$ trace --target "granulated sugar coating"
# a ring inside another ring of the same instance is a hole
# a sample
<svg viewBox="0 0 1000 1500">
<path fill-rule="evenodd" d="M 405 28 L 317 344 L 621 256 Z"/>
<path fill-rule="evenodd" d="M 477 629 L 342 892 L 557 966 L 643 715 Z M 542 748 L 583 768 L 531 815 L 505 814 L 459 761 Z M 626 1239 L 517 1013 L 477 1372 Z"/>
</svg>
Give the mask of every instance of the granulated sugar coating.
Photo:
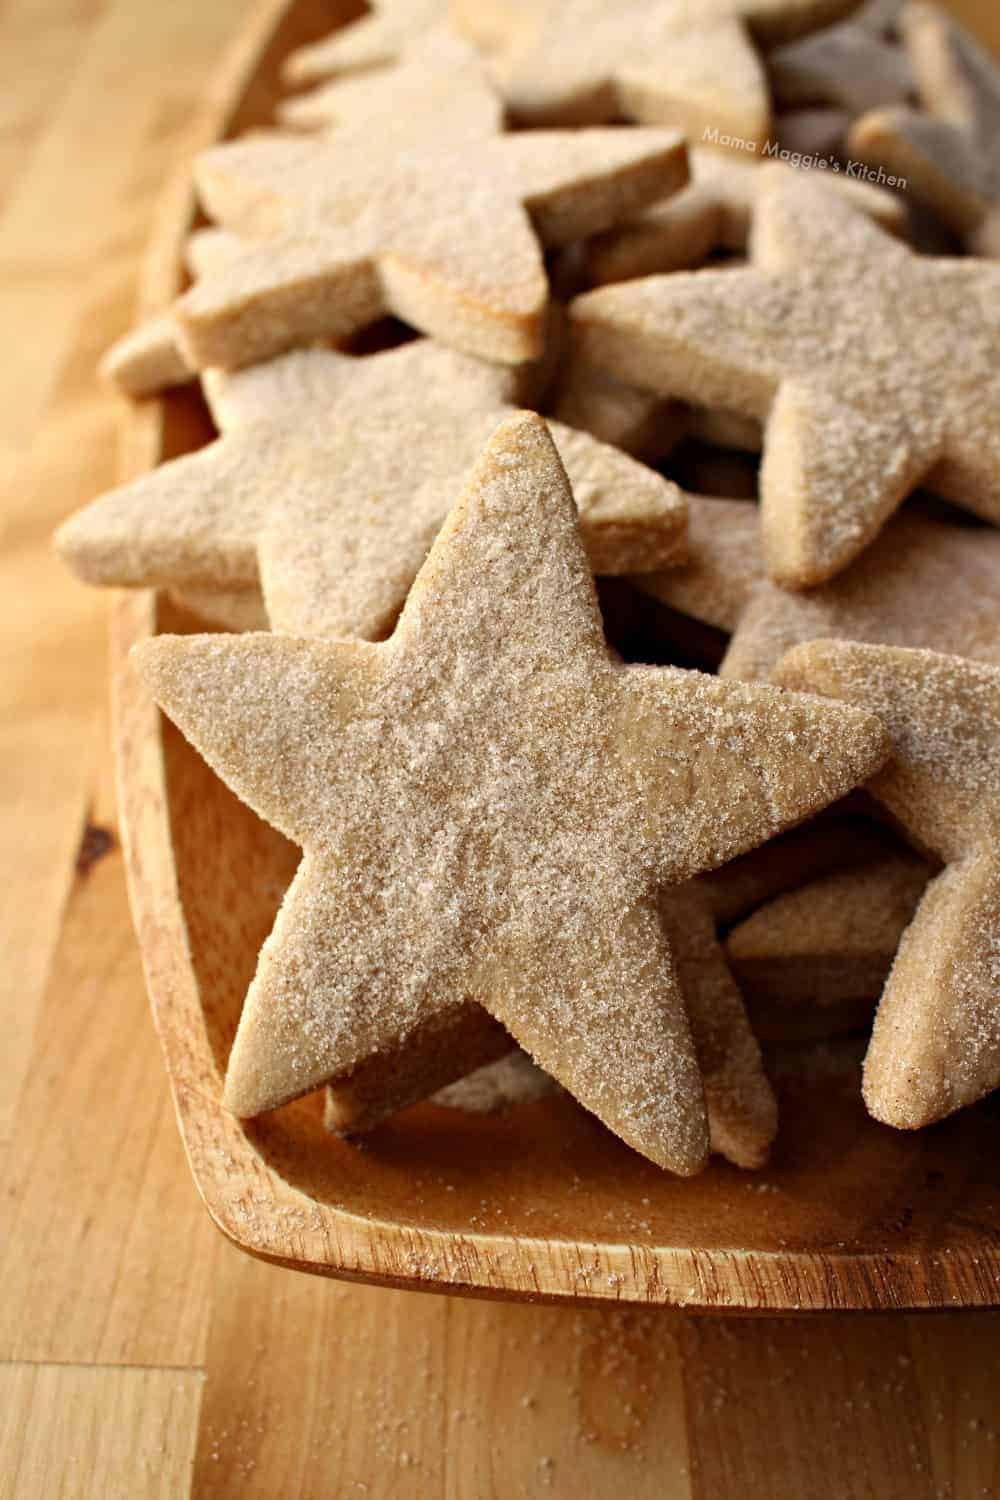
<svg viewBox="0 0 1000 1500">
<path fill-rule="evenodd" d="M 1000 265 L 987 261 L 919 256 L 806 175 L 767 168 L 755 220 L 751 267 L 656 276 L 588 293 L 571 304 L 582 356 L 627 381 L 659 393 L 766 419 L 761 488 L 762 537 L 768 572 L 782 586 L 802 589 L 837 574 L 870 543 L 907 494 L 924 478 L 943 494 L 988 520 L 1000 519 Z"/>
<path fill-rule="evenodd" d="M 804 1010 L 879 996 L 903 934 L 932 874 L 926 862 L 903 848 L 872 862 L 830 873 L 785 892 L 756 910 L 727 936 L 726 954 L 748 997 L 789 1003 Z"/>
<path fill-rule="evenodd" d="M 815 639 L 847 639 L 871 643 L 925 648 L 1000 664 L 1000 534 L 988 529 L 943 524 L 916 514 L 901 514 L 893 519 L 878 538 L 848 570 L 818 588 L 794 594 L 762 579 L 752 589 L 720 668 L 721 675 L 749 680 L 766 680 L 781 657 L 796 644 Z M 663 580 L 664 598 L 670 603 L 671 573 L 654 575 Z M 695 599 L 688 612 L 705 619 L 705 611 Z M 694 525 L 698 512 L 691 509 L 692 543 L 697 536 Z M 677 571 L 681 578 L 690 571 L 690 565 Z"/>
<path fill-rule="evenodd" d="M 711 1150 L 746 1169 L 764 1165 L 777 1128 L 777 1106 L 741 996 L 717 936 L 705 882 L 696 879 L 663 891 L 660 908 L 703 1084 Z M 477 1067 L 475 1054 L 495 1057 L 511 1039 L 476 1006 L 447 1016 L 425 1049 L 421 1032 L 410 1034 L 396 1059 L 386 1052 L 338 1086 L 327 1088 L 327 1128 L 354 1132 L 428 1094 L 433 1078 L 445 1072 L 458 1080 L 435 1092 L 432 1102 L 476 1113 L 492 1113 L 557 1092 L 559 1086 L 519 1049 Z"/>
<path fill-rule="evenodd" d="M 191 378 L 190 366 L 180 347 L 175 323 L 171 314 L 164 313 L 143 323 L 117 341 L 108 351 L 101 363 L 100 372 L 102 377 L 130 394 L 143 395 L 174 385 L 183 384 Z"/>
<path fill-rule="evenodd" d="M 261 585 L 271 627 L 290 633 L 383 639 L 389 633 L 470 464 L 516 400 L 530 400 L 537 373 L 487 363 L 426 340 L 360 359 L 328 350 L 299 351 L 234 374 L 210 371 L 204 387 L 222 437 L 206 448 L 173 461 L 92 503 L 62 527 L 56 542 L 66 560 L 88 583 L 167 587 L 200 593 Z M 686 555 L 686 503 L 677 486 L 619 451 L 579 431 L 552 422 L 553 436 L 574 488 L 589 563 L 596 572 L 612 574 L 668 566 Z"/>
<path fill-rule="evenodd" d="M 541 247 L 562 245 L 601 231 L 682 186 L 688 178 L 684 139 L 675 130 L 562 132 L 485 136 L 478 132 L 460 143 L 412 131 L 406 118 L 382 116 L 377 142 L 368 122 L 338 131 L 326 141 L 270 135 L 215 147 L 199 156 L 194 173 L 202 207 L 213 220 L 247 240 L 245 255 L 199 280 L 175 307 L 186 352 L 195 367 L 237 368 L 320 338 L 343 338 L 389 312 L 465 352 L 505 362 L 530 361 L 541 354 L 549 291 Z"/>
<path fill-rule="evenodd" d="M 761 172 L 762 158 L 756 155 L 744 158 L 695 145 L 689 149 L 691 183 L 683 191 L 649 209 L 632 222 L 617 227 L 596 238 L 587 248 L 586 266 L 593 286 L 702 265 L 712 249 L 720 248 L 744 254 L 751 233 L 759 188 L 765 184 L 769 175 Z M 906 206 L 896 195 L 854 178 L 820 171 L 813 180 L 845 197 L 852 205 L 895 234 L 906 229 Z"/>
<path fill-rule="evenodd" d="M 430 27 L 394 67 L 366 71 L 349 78 L 339 77 L 305 93 L 299 93 L 278 103 L 277 118 L 280 125 L 294 130 L 331 132 L 344 127 L 369 123 L 376 135 L 386 114 L 405 120 L 412 135 L 429 132 L 464 141 L 477 134 L 497 134 L 503 127 L 503 109 L 498 95 L 489 83 L 484 63 L 475 49 L 445 26 Z"/>
<path fill-rule="evenodd" d="M 492 71 L 516 120 L 523 125 L 579 125 L 623 118 L 680 124 L 690 140 L 701 139 L 705 130 L 763 144 L 767 136 L 770 110 L 766 75 L 746 27 L 772 43 L 830 23 L 851 9 L 853 0 L 619 0 L 613 7 L 596 0 L 549 0 L 525 13 L 524 0 L 452 0 L 451 18 L 467 34 L 490 48 L 502 45 Z"/>
<path fill-rule="evenodd" d="M 686 1010 L 705 1093 L 711 1149 L 741 1167 L 756 1168 L 765 1164 L 778 1127 L 777 1103 L 763 1067 L 759 1045 L 752 1029 L 742 995 L 727 964 L 725 953 L 718 939 L 708 893 L 697 880 L 667 889 L 661 898 L 661 912 Z"/>
<path fill-rule="evenodd" d="M 780 664 L 775 678 L 790 687 L 814 690 L 876 711 L 893 737 L 894 757 L 869 786 L 920 845 L 937 852 L 947 867 L 931 884 L 901 944 L 881 1002 L 865 1066 L 865 1097 L 870 1111 L 885 1122 L 911 1129 L 930 1123 L 979 1098 L 1000 1084 L 1000 873 L 996 848 L 1000 829 L 1000 668 L 925 651 L 821 641 L 797 647 Z"/>
<path fill-rule="evenodd" d="M 481 1002 L 538 1062 L 625 1140 L 660 1164 L 688 1174 L 703 1165 L 708 1143 L 701 1081 L 659 914 L 657 891 L 736 855 L 833 800 L 876 771 L 889 749 L 881 724 L 868 713 L 763 686 L 732 683 L 679 670 L 621 666 L 611 660 L 566 478 L 542 420 L 526 413 L 506 421 L 487 446 L 423 567 L 393 637 L 384 645 L 265 637 L 157 637 L 138 648 L 137 663 L 158 700 L 234 791 L 306 851 L 260 959 L 230 1059 L 225 1102 L 240 1115 L 255 1114 L 340 1075 L 464 998 Z"/>
<path fill-rule="evenodd" d="M 649 571 L 630 579 L 636 588 L 672 608 L 722 630 L 731 632 L 736 628 L 765 575 L 759 536 L 759 507 L 752 501 L 688 495 L 688 556 L 685 564 L 663 571 Z"/>
</svg>

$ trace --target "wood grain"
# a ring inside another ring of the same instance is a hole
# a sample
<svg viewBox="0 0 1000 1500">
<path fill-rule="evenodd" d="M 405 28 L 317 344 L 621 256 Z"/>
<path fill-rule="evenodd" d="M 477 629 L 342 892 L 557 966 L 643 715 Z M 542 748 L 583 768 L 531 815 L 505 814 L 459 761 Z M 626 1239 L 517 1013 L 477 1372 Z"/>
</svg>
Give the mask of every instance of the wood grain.
<svg viewBox="0 0 1000 1500">
<path fill-rule="evenodd" d="M 919 1418 L 924 1432 L 935 1493 L 942 1500 L 962 1500 L 966 1497 L 1000 1494 L 1000 1317 L 994 1315 L 972 1319 L 956 1315 L 931 1319 L 909 1319 L 910 1351 L 920 1398 Z"/>
<path fill-rule="evenodd" d="M 201 1395 L 202 1377 L 193 1371 L 109 1368 L 65 1365 L 0 1364 L 0 1495 L 44 1497 L 48 1500 L 133 1500 L 137 1493 L 155 1500 L 174 1500 L 189 1490 L 193 1439 Z"/>
<path fill-rule="evenodd" d="M 49 524 L 112 479 L 116 403 L 92 382 L 93 357 L 130 319 L 140 252 L 165 175 L 191 152 L 209 77 L 248 10 L 243 0 L 169 8 L 141 0 L 7 0 L 0 10 L 5 79 L 0 109 L 0 303 L 10 356 L 0 364 L 0 522 L 3 538 L 0 774 L 6 904 L 0 917 L 4 1042 L 0 1334 L 0 1382 L 0 1495 L 182 1496 L 197 1443 L 194 1494 L 220 1496 L 406 1495 L 398 1481 L 411 1472 L 421 1500 L 583 1494 L 609 1500 L 629 1485 L 641 1497 L 849 1496 L 927 1493 L 928 1464 L 936 1495 L 965 1500 L 999 1489 L 1000 1323 L 990 1314 L 784 1320 L 763 1349 L 769 1323 L 731 1319 L 693 1322 L 659 1311 L 524 1307 L 376 1290 L 294 1275 L 241 1257 L 215 1236 L 194 1192 L 171 1115 L 124 904 L 120 852 L 75 872 L 84 816 L 111 827 L 99 711 L 105 670 L 102 600 L 77 588 L 46 560 Z M 993 0 L 955 0 L 955 7 L 1000 42 Z M 64 204 L 79 222 L 56 244 L 51 225 Z M 153 414 L 145 436 L 131 426 L 132 462 L 146 462 Z M 249 1435 L 280 1407 L 280 1440 Z M 848 1447 L 853 1489 L 842 1488 Z"/>
<path fill-rule="evenodd" d="M 8 1230 L 0 1240 L 0 1359 L 196 1366 L 203 1356 L 211 1270 L 219 1245 L 186 1179 L 186 1168 L 143 992 L 141 969 L 130 931 L 120 848 L 116 842 L 102 854 L 103 838 L 114 837 L 108 790 L 98 789 L 92 812 L 89 863 L 75 878 L 38 1025 L 30 1075 L 18 1111 L 17 1130 L 6 1177 Z"/>
<path fill-rule="evenodd" d="M 3 53 L 12 62 L 14 45 L 25 48 L 23 69 L 5 68 L 4 107 L 21 149 L 5 167 L 0 223 L 0 319 L 8 349 L 17 349 L 16 372 L 9 365 L 0 412 L 0 511 L 3 521 L 0 585 L 9 627 L 0 633 L 0 809 L 5 868 L 18 868 L 21 879 L 0 885 L 0 1023 L 9 1046 L 9 1084 L 0 1100 L 0 1141 L 8 1140 L 81 829 L 98 749 L 94 733 L 104 689 L 105 600 L 67 581 L 48 544 L 57 521 L 114 481 L 116 471 L 115 408 L 93 381 L 94 362 L 107 341 L 130 322 L 136 258 L 164 171 L 197 107 L 213 60 L 236 26 L 243 7 L 235 0 L 207 6 L 196 30 L 188 24 L 187 8 L 166 6 L 141 25 L 128 4 L 14 5 L 4 17 L 16 40 Z M 172 62 L 159 90 L 149 87 L 168 55 Z M 38 71 L 48 57 L 52 78 Z M 26 879 L 33 898 L 22 899 Z"/>
<path fill-rule="evenodd" d="M 936 1500 L 935 1488 L 905 1318 L 865 1317 L 832 1323 L 818 1318 L 805 1329 L 796 1321 L 775 1319 L 757 1326 L 751 1339 L 745 1327 L 715 1320 L 689 1321 L 684 1330 L 685 1370 L 692 1413 L 693 1455 L 700 1493 L 736 1495 L 743 1474 L 768 1474 L 771 1500 L 796 1500 L 807 1493 L 828 1500 Z"/>
<path fill-rule="evenodd" d="M 206 1396 L 195 1470 L 194 1494 L 201 1500 L 319 1494 L 326 1476 L 336 1474 L 340 1493 L 418 1500 L 567 1494 L 578 1475 L 588 1495 L 611 1496 L 624 1485 L 637 1500 L 688 1500 L 690 1490 L 678 1324 L 660 1313 L 496 1305 L 330 1285 L 244 1260 L 226 1272 L 226 1294 L 215 1302 L 208 1351 Z M 248 1351 L 267 1349 L 267 1361 L 247 1360 Z"/>
<path fill-rule="evenodd" d="M 996 1305 L 1000 1291 L 1000 1251 L 993 1232 L 1000 1197 L 1000 1165 L 993 1148 L 1000 1097 L 963 1112 L 931 1131 L 902 1133 L 880 1127 L 862 1108 L 857 1067 L 816 1068 L 808 1055 L 802 1073 L 778 1078 L 781 1131 L 773 1161 L 751 1182 L 719 1160 L 695 1180 L 676 1179 L 641 1160 L 563 1095 L 497 1118 L 469 1120 L 421 1105 L 367 1135 L 363 1148 L 325 1135 L 313 1097 L 242 1126 L 221 1107 L 222 1078 L 247 985 L 297 862 L 297 853 L 229 793 L 179 734 L 158 714 L 127 664 L 128 649 L 156 631 L 202 629 L 204 624 L 142 594 L 121 601 L 116 616 L 115 713 L 120 797 L 130 894 L 152 1002 L 192 1170 L 212 1217 L 233 1241 L 255 1255 L 301 1270 L 411 1287 L 527 1298 L 637 1302 L 689 1308 L 787 1311 Z M 295 31 L 313 25 L 318 0 L 294 0 L 272 31 L 263 25 L 230 80 L 234 103 L 217 128 L 235 129 L 274 105 L 281 61 Z M 136 422 L 149 464 L 204 442 L 188 394 L 168 393 Z M 194 209 L 190 196 L 176 199 L 151 255 L 149 293 L 166 303 L 175 292 Z"/>
</svg>

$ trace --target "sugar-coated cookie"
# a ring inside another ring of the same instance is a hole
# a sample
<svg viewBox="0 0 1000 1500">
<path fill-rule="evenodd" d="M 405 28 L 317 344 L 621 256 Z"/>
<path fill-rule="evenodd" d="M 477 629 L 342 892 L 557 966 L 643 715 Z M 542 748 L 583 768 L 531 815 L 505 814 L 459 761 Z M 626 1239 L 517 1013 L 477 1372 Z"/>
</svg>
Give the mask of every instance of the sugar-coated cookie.
<svg viewBox="0 0 1000 1500">
<path fill-rule="evenodd" d="M 709 1146 L 701 1080 L 657 907 L 657 891 L 724 861 L 823 806 L 875 772 L 889 748 L 874 716 L 815 698 L 664 669 L 619 666 L 610 659 L 565 473 L 541 418 L 525 413 L 506 421 L 487 445 L 418 576 L 394 636 L 382 645 L 261 636 L 157 637 L 136 648 L 136 664 L 157 699 L 238 795 L 304 848 L 304 857 L 261 956 L 230 1058 L 225 1101 L 238 1115 L 256 1114 L 354 1069 L 437 1016 L 475 999 L 500 1020 L 534 1059 L 640 1152 L 683 1174 L 700 1169 Z"/>
<path fill-rule="evenodd" d="M 765 447 L 760 481 L 762 536 L 767 572 L 782 587 L 810 588 L 841 572 L 869 545 L 905 497 L 921 482 L 993 523 L 1000 518 L 1000 268 L 988 260 L 920 257 L 805 174 L 765 169 L 769 176 L 756 212 L 751 267 L 656 276 L 602 288 L 575 299 L 570 308 L 581 357 L 632 384 L 669 396 L 740 412 L 765 420 Z"/>
<path fill-rule="evenodd" d="M 931 649 L 1000 664 L 1000 535 L 990 529 L 949 524 L 908 510 L 893 518 L 869 549 L 847 570 L 817 589 L 793 594 L 764 579 L 758 579 L 732 628 L 733 635 L 720 669 L 722 675 L 764 681 L 785 652 L 801 642 L 823 637 Z M 692 556 L 700 556 L 697 513 L 691 509 Z M 668 575 L 655 575 L 669 598 Z M 692 613 L 699 612 L 700 600 L 691 599 Z"/>
<path fill-rule="evenodd" d="M 92 503 L 60 528 L 56 544 L 74 570 L 91 584 L 228 591 L 261 585 L 271 626 L 292 633 L 382 638 L 389 633 L 468 467 L 499 421 L 531 393 L 539 372 L 486 363 L 424 339 L 363 359 L 320 348 L 300 351 L 234 374 L 211 372 L 204 385 L 221 437 L 206 448 L 173 461 Z M 667 565 L 686 556 L 686 502 L 677 487 L 650 469 L 580 431 L 553 423 L 556 440 L 574 486 L 594 570 L 619 573 Z"/>
<path fill-rule="evenodd" d="M 522 0 L 491 0 L 488 33 L 484 37 L 480 0 L 452 0 L 451 15 L 456 25 L 475 39 L 505 43 L 494 59 L 494 75 L 516 120 L 531 126 L 593 124 L 624 117 L 644 122 L 678 124 L 694 141 L 710 130 L 721 141 L 764 142 L 771 117 L 766 76 L 752 39 L 772 44 L 837 20 L 851 9 L 857 0 L 703 0 L 694 6 L 687 0 L 619 0 L 610 6 L 602 0 L 546 0 L 527 17 Z"/>
<path fill-rule="evenodd" d="M 902 28 L 923 110 L 878 107 L 858 120 L 849 135 L 849 150 L 858 158 L 906 179 L 909 189 L 919 194 L 956 231 L 966 237 L 975 254 L 1000 257 L 1000 161 L 996 150 L 1000 132 L 1000 68 L 990 54 L 951 15 L 924 0 L 913 0 L 903 11 Z"/>
<path fill-rule="evenodd" d="M 904 937 L 879 1005 L 864 1072 L 864 1092 L 869 1111 L 886 1123 L 908 1129 L 928 1124 L 971 1103 L 1000 1084 L 1000 1007 L 997 983 L 997 955 L 1000 950 L 1000 871 L 997 854 L 1000 825 L 1000 668 L 932 652 L 820 640 L 794 649 L 780 662 L 775 678 L 790 688 L 816 691 L 877 713 L 892 737 L 895 754 L 868 786 L 920 846 L 936 853 L 946 866 L 931 882 Z"/>
<path fill-rule="evenodd" d="M 439 25 L 410 47 L 397 65 L 329 81 L 308 92 L 297 94 L 278 104 L 277 122 L 292 130 L 326 133 L 348 126 L 367 125 L 375 133 L 381 132 L 389 121 L 404 119 L 411 137 L 423 133 L 448 133 L 462 141 L 476 134 L 495 135 L 503 126 L 503 104 L 487 77 L 485 66 L 474 46 Z"/>
<path fill-rule="evenodd" d="M 413 138 L 402 119 L 373 133 L 365 124 L 343 129 L 323 140 L 272 135 L 217 146 L 198 157 L 194 174 L 202 206 L 213 221 L 244 239 L 244 253 L 224 267 L 201 277 L 175 308 L 186 354 L 196 367 L 237 368 L 317 339 L 344 338 L 389 313 L 463 351 L 504 362 L 531 360 L 541 355 L 549 295 L 541 246 L 557 246 L 602 231 L 683 185 L 688 177 L 683 139 L 672 130 L 533 132 L 457 141 L 426 133 Z"/>
<path fill-rule="evenodd" d="M 881 993 L 904 932 L 914 914 L 931 874 L 926 862 L 906 851 L 889 853 L 870 863 L 831 872 L 782 894 L 753 912 L 730 932 L 726 942 L 726 957 L 749 1003 L 763 1002 L 772 1018 L 785 1011 L 791 1016 L 852 1001 L 868 1001 L 870 1010 Z"/>
<path fill-rule="evenodd" d="M 306 84 L 343 75 L 363 73 L 392 66 L 405 55 L 407 48 L 421 40 L 429 29 L 442 22 L 447 12 L 447 0 L 375 0 L 369 13 L 345 26 L 337 27 L 331 34 L 290 53 L 284 64 L 283 75 L 287 82 L 294 85 Z"/>
<path fill-rule="evenodd" d="M 591 284 L 598 285 L 696 266 L 704 261 L 710 251 L 719 249 L 740 253 L 747 249 L 760 190 L 772 182 L 779 163 L 766 163 L 758 158 L 741 159 L 695 146 L 689 149 L 691 183 L 678 193 L 645 211 L 640 217 L 595 237 L 586 247 L 586 276 Z M 872 184 L 845 176 L 829 166 L 813 168 L 810 181 L 837 193 L 892 233 L 903 233 L 908 219 L 904 200 Z"/>
</svg>

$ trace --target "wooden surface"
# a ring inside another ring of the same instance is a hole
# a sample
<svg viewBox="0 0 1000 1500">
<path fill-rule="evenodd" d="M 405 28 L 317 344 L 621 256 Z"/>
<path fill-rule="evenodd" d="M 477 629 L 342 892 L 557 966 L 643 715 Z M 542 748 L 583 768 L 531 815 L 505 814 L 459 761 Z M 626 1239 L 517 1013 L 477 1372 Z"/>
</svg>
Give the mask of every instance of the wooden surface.
<svg viewBox="0 0 1000 1500">
<path fill-rule="evenodd" d="M 5 59 L 0 148 L 0 310 L 5 336 L 0 452 L 3 529 L 0 790 L 5 861 L 0 889 L 0 1003 L 5 1039 L 0 1131 L 0 1495 L 322 1497 L 658 1496 L 974 1497 L 1000 1486 L 1000 1322 L 991 1314 L 762 1320 L 688 1319 L 664 1312 L 511 1306 L 339 1285 L 270 1268 L 237 1253 L 216 1234 L 193 1191 L 172 1115 L 126 907 L 103 728 L 106 600 L 69 582 L 49 554 L 46 540 L 55 521 L 114 480 L 116 405 L 92 380 L 94 357 L 130 320 L 138 259 L 165 174 L 184 156 L 205 83 L 248 9 L 242 0 L 155 6 L 145 0 L 9 0 L 0 7 L 0 54 Z M 967 1 L 962 13 L 997 27 L 992 0 Z"/>
<path fill-rule="evenodd" d="M 782 1130 L 770 1163 L 750 1181 L 719 1158 L 693 1180 L 676 1179 L 633 1153 L 564 1095 L 481 1119 L 421 1104 L 370 1133 L 362 1144 L 334 1139 L 323 1128 L 316 1094 L 242 1126 L 220 1105 L 224 1071 L 258 953 L 298 864 L 299 852 L 234 797 L 158 710 L 128 664 L 129 648 L 155 630 L 203 630 L 204 621 L 144 592 L 123 596 L 114 611 L 112 669 L 119 822 L 133 912 L 152 1005 L 192 1175 L 214 1222 L 239 1247 L 287 1268 L 411 1289 L 541 1300 L 642 1303 L 692 1310 L 776 1311 L 995 1308 L 1000 1284 L 1000 1165 L 995 1150 L 999 1096 L 929 1131 L 905 1134 L 876 1124 L 862 1107 L 858 1057 L 850 1042 L 818 1070 L 811 1052 L 775 1076 Z M 281 66 L 291 49 L 343 16 L 346 0 L 259 0 L 199 114 L 205 142 L 272 120 L 281 95 Z M 129 466 L 144 470 L 205 443 L 213 432 L 194 391 L 180 390 L 125 409 Z M 196 205 L 186 175 L 167 195 L 145 263 L 143 298 L 156 313 L 175 297 Z"/>
</svg>

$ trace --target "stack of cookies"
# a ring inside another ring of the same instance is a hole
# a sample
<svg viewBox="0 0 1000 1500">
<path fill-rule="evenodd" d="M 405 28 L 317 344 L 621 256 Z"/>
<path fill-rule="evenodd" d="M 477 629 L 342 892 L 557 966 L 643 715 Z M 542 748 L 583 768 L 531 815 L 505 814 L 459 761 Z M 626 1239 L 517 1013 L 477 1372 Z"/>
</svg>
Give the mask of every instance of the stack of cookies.
<svg viewBox="0 0 1000 1500">
<path fill-rule="evenodd" d="M 745 1169 L 764 1164 L 779 1126 L 766 1049 L 870 1033 L 862 1083 L 869 1112 L 889 1126 L 919 1128 L 973 1103 L 1000 1083 L 1000 271 L 996 231 L 1000 72 L 971 39 L 931 5 L 841 0 L 382 0 L 369 16 L 287 59 L 290 94 L 272 128 L 210 149 L 194 165 L 207 226 L 190 237 L 188 291 L 108 353 L 105 370 L 132 397 L 197 380 L 218 433 L 209 445 L 93 502 L 60 529 L 61 555 L 90 584 L 165 590 L 201 625 L 138 647 L 134 664 L 158 703 L 234 792 L 303 852 L 259 961 L 227 1067 L 224 1105 L 248 1118 L 323 1087 L 330 1129 L 354 1135 L 427 1096 L 499 1107 L 558 1083 L 634 1149 L 675 1174 L 698 1173 L 714 1150 Z"/>
</svg>

